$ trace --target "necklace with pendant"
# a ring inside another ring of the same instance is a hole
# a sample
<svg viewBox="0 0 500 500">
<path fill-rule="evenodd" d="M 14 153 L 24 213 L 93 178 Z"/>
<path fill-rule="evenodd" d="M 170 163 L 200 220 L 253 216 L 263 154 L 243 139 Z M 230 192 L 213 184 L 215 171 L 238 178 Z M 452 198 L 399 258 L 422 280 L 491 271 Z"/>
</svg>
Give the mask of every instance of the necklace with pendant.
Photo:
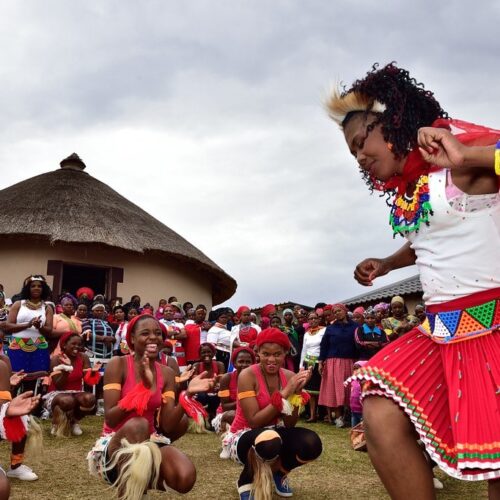
<svg viewBox="0 0 500 500">
<path fill-rule="evenodd" d="M 396 194 L 390 212 L 390 224 L 393 230 L 394 236 L 398 234 L 404 235 L 414 231 L 418 232 L 422 224 L 429 225 L 429 218 L 433 213 L 430 201 L 429 190 L 429 176 L 425 174 L 419 177 L 411 196 L 404 194 Z"/>
</svg>

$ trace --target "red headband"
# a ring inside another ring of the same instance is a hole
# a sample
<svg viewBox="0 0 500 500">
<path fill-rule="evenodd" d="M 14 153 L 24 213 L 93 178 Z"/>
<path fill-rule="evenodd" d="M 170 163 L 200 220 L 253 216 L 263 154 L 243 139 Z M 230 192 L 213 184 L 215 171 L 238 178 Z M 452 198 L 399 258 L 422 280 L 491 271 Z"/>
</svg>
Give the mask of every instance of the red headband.
<svg viewBox="0 0 500 500">
<path fill-rule="evenodd" d="M 342 309 L 346 314 L 348 313 L 348 309 L 347 308 L 344 304 L 340 303 L 337 303 L 332 305 L 332 310 L 338 308 Z"/>
<path fill-rule="evenodd" d="M 236 360 L 238 356 L 241 352 L 245 352 L 249 354 L 251 356 L 252 364 L 255 364 L 255 354 L 253 350 L 251 348 L 247 347 L 240 347 L 236 349 L 232 352 L 231 358 L 231 362 L 234 366 L 236 362 Z"/>
<path fill-rule="evenodd" d="M 87 287 L 82 287 L 78 289 L 76 293 L 76 297 L 79 298 L 84 294 L 86 294 L 88 299 L 91 300 L 94 298 L 94 292 L 91 288 Z"/>
<path fill-rule="evenodd" d="M 128 346 L 131 351 L 133 350 L 131 339 L 132 332 L 134 329 L 136 323 L 140 320 L 146 318 L 150 318 L 156 321 L 162 330 L 162 335 L 164 339 L 166 336 L 166 328 L 153 316 L 149 314 L 141 314 L 134 317 L 129 321 L 127 325 L 126 342 Z"/>
<path fill-rule="evenodd" d="M 258 347 L 262 346 L 265 343 L 274 343 L 282 346 L 286 350 L 290 350 L 291 346 L 288 336 L 283 332 L 280 329 L 271 327 L 263 330 L 258 334 L 255 344 Z"/>
<path fill-rule="evenodd" d="M 274 305 L 272 304 L 268 304 L 264 306 L 263 306 L 261 310 L 261 316 L 264 317 L 269 317 L 274 313 L 276 312 L 276 309 Z"/>
<path fill-rule="evenodd" d="M 249 312 L 250 310 L 251 309 L 247 306 L 243 306 L 245 305 L 241 306 L 240 306 L 237 311 L 236 314 L 237 317 L 240 318 L 243 312 Z"/>
<path fill-rule="evenodd" d="M 200 344 L 199 353 L 201 356 L 201 352 L 202 348 L 206 347 L 210 348 L 214 357 L 216 354 L 216 349 L 215 345 L 209 342 L 205 342 Z"/>
<path fill-rule="evenodd" d="M 71 336 L 75 336 L 79 337 L 80 335 L 77 333 L 73 331 L 67 331 L 60 337 L 59 341 L 59 345 L 61 349 L 62 350 L 67 342 Z"/>
</svg>

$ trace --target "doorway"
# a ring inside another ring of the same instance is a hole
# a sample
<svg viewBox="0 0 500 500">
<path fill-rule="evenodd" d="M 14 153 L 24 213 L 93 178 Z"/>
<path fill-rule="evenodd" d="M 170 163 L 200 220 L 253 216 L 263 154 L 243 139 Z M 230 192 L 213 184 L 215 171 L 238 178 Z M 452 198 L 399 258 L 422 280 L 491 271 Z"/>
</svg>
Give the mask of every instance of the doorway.
<svg viewBox="0 0 500 500">
<path fill-rule="evenodd" d="M 53 276 L 53 296 L 55 301 L 59 297 L 63 290 L 75 294 L 77 289 L 84 286 L 92 288 L 96 294 L 102 294 L 109 298 L 116 298 L 118 283 L 123 283 L 124 269 L 118 267 L 96 266 L 86 264 L 65 262 L 60 260 L 47 260 L 47 275 Z"/>
<path fill-rule="evenodd" d="M 64 263 L 63 266 L 61 292 L 68 292 L 76 296 L 76 291 L 81 287 L 88 287 L 94 290 L 95 294 L 101 294 L 106 296 L 106 286 L 108 279 L 108 268 L 83 265 L 68 264 Z"/>
</svg>

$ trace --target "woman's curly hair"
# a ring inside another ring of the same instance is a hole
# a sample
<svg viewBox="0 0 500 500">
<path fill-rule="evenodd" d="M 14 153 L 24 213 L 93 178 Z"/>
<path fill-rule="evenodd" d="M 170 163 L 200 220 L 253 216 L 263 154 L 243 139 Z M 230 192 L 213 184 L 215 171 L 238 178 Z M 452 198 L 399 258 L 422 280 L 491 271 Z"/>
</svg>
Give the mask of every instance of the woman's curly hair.
<svg viewBox="0 0 500 500">
<path fill-rule="evenodd" d="M 356 80 L 351 87 L 342 91 L 342 97 L 352 92 L 363 94 L 384 105 L 386 110 L 381 113 L 376 113 L 377 117 L 367 128 L 367 135 L 380 123 L 384 140 L 391 145 L 391 150 L 395 157 L 399 159 L 407 155 L 410 150 L 417 146 L 417 133 L 419 128 L 430 125 L 438 118 L 447 118 L 448 114 L 443 110 L 431 91 L 425 90 L 424 85 L 411 78 L 407 70 L 397 67 L 394 61 L 381 68 L 377 62 L 363 79 Z M 374 189 L 374 184 L 368 173 L 360 167 L 362 177 L 372 193 Z M 354 111 L 347 114 L 342 123 L 343 128 L 352 117 L 359 112 Z M 381 196 L 387 195 L 386 204 L 391 205 L 392 190 L 386 190 Z M 365 111 L 367 116 L 371 111 Z"/>
<path fill-rule="evenodd" d="M 401 158 L 417 145 L 417 132 L 420 127 L 429 126 L 438 118 L 448 118 L 447 113 L 443 110 L 431 91 L 425 90 L 424 85 L 411 78 L 408 71 L 397 67 L 394 61 L 379 69 L 379 63 L 374 64 L 364 79 L 356 80 L 353 84 L 344 94 L 354 91 L 368 96 L 384 104 L 386 109 L 379 116 L 371 128 L 381 123 L 384 140 L 392 145 L 392 151 L 397 158 Z M 343 125 L 344 126 L 353 114 L 348 114 L 345 119 Z"/>
</svg>

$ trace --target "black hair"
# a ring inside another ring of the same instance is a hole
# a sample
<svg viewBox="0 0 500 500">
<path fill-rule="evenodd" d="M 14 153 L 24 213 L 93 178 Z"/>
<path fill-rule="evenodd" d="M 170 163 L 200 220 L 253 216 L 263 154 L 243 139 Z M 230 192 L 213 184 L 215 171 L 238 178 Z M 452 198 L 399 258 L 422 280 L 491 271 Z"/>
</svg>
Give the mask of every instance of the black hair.
<svg viewBox="0 0 500 500">
<path fill-rule="evenodd" d="M 345 90 L 342 95 L 352 92 L 363 94 L 385 105 L 385 111 L 377 114 L 377 118 L 367 128 L 368 135 L 380 123 L 384 140 L 390 145 L 395 158 L 400 159 L 406 156 L 410 150 L 417 146 L 417 133 L 419 128 L 429 126 L 438 118 L 447 118 L 448 114 L 443 110 L 431 91 L 425 89 L 423 84 L 412 78 L 407 70 L 397 67 L 394 61 L 381 68 L 377 62 L 363 79 L 356 80 L 349 89 Z M 367 172 L 361 169 L 364 180 L 373 191 L 373 184 Z M 360 112 L 352 112 L 347 114 L 343 122 L 342 127 L 346 125 L 351 118 Z M 369 112 L 362 112 L 368 116 Z"/>
<path fill-rule="evenodd" d="M 121 305 L 115 305 L 117 306 L 113 307 L 113 311 L 112 309 L 113 314 L 116 313 L 117 310 L 122 310 L 125 314 L 125 310 L 123 306 Z"/>
<path fill-rule="evenodd" d="M 41 299 L 45 301 L 51 298 L 52 292 L 50 288 L 47 284 L 44 276 L 40 275 L 32 275 L 27 278 L 24 282 L 20 295 L 21 300 L 30 300 L 30 286 L 33 281 L 40 281 L 42 284 L 42 288 Z M 38 279 L 32 279 L 34 278 L 40 278 Z"/>
</svg>

